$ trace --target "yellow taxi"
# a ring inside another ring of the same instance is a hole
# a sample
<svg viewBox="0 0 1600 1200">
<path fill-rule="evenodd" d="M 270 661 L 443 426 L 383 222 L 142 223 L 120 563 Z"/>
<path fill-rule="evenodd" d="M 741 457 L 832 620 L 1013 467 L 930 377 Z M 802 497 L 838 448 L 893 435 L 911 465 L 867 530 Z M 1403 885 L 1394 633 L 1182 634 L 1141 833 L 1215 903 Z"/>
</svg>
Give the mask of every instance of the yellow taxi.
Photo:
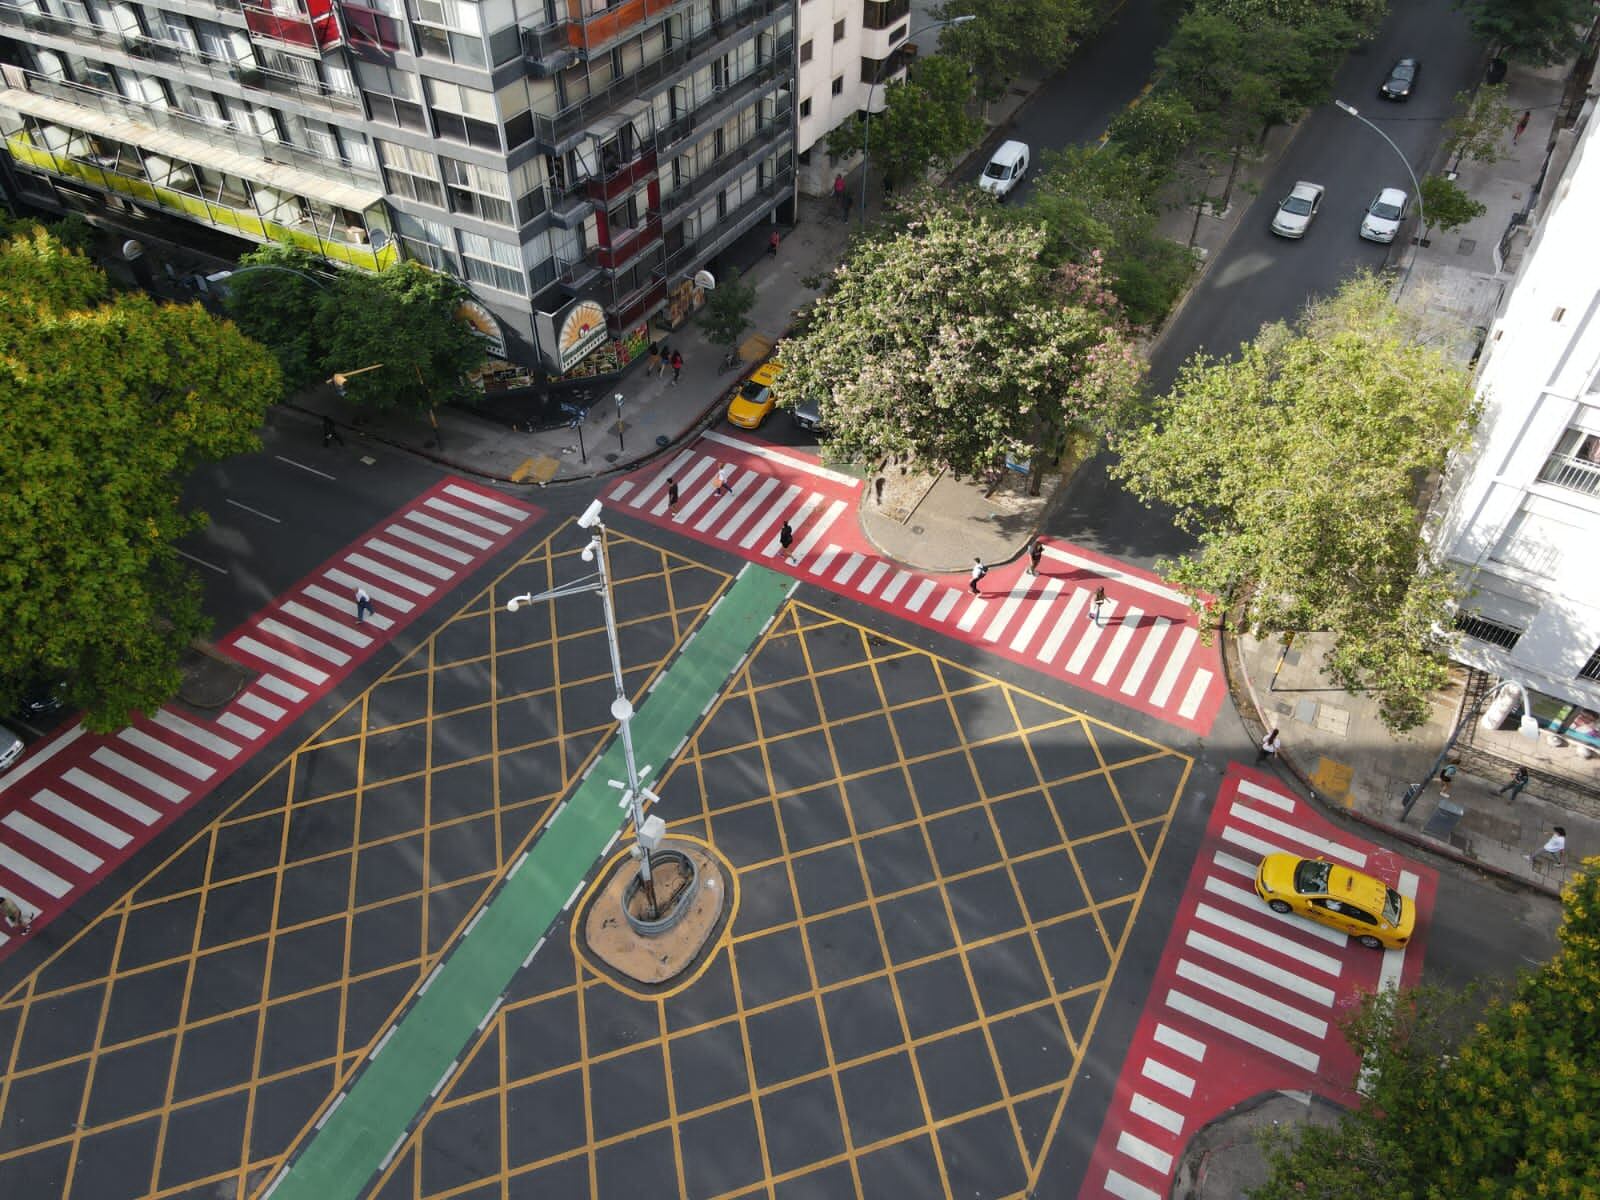
<svg viewBox="0 0 1600 1200">
<path fill-rule="evenodd" d="M 729 403 L 727 415 L 729 421 L 739 427 L 752 430 L 758 428 L 773 409 L 775 401 L 772 385 L 782 371 L 777 359 L 770 359 L 761 364 L 742 384 Z"/>
<path fill-rule="evenodd" d="M 1284 914 L 1294 913 L 1348 934 L 1363 945 L 1375 949 L 1397 949 L 1406 946 L 1414 930 L 1416 911 L 1413 901 L 1385 885 L 1382 881 L 1350 868 L 1319 859 L 1308 859 L 1286 854 L 1269 854 L 1261 861 L 1255 880 L 1255 891 L 1274 911 Z"/>
</svg>

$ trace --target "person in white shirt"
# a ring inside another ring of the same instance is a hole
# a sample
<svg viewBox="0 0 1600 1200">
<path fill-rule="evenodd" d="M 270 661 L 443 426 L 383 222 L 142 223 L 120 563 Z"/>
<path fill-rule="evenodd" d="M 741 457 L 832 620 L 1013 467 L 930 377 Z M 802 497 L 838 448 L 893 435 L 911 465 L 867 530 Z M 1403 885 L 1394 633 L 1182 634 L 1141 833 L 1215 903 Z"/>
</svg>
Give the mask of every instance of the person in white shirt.
<svg viewBox="0 0 1600 1200">
<path fill-rule="evenodd" d="M 1562 826 L 1554 826 L 1552 835 L 1540 849 L 1525 857 L 1532 863 L 1536 864 L 1546 859 L 1553 865 L 1559 866 L 1564 863 L 1564 853 L 1566 842 L 1566 829 Z"/>
<path fill-rule="evenodd" d="M 1281 746 L 1281 738 L 1279 729 L 1273 728 L 1263 738 L 1259 747 L 1257 760 L 1258 764 L 1264 761 L 1275 759 Z"/>
</svg>

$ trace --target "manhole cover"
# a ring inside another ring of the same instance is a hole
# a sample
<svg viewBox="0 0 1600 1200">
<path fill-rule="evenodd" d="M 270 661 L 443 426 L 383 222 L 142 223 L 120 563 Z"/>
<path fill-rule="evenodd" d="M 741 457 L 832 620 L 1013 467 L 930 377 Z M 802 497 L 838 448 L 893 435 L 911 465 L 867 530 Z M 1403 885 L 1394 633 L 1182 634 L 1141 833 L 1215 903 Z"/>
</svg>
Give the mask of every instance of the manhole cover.
<svg viewBox="0 0 1600 1200">
<path fill-rule="evenodd" d="M 617 461 L 619 457 L 619 453 L 612 452 L 605 455 L 605 460 L 609 463 L 613 463 Z"/>
<path fill-rule="evenodd" d="M 912 533 L 919 536 L 925 533 L 925 529 L 921 526 L 914 526 L 910 528 Z"/>
<path fill-rule="evenodd" d="M 659 447 L 664 448 L 670 445 L 670 439 L 665 435 L 658 435 L 655 440 L 655 444 Z"/>
<path fill-rule="evenodd" d="M 1461 238 L 1458 247 L 1458 254 L 1462 256 L 1470 256 L 1475 252 L 1476 246 L 1476 239 L 1468 238 Z"/>
</svg>

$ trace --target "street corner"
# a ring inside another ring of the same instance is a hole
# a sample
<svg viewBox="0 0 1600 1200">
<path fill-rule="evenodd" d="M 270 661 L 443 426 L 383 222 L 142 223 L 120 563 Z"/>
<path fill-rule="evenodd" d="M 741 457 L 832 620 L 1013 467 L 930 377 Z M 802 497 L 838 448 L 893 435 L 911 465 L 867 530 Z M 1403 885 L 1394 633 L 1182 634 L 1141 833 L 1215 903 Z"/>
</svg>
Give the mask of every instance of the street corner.
<svg viewBox="0 0 1600 1200">
<path fill-rule="evenodd" d="M 1187 1200 L 1223 1200 L 1246 1195 L 1266 1183 L 1271 1169 L 1267 1149 L 1277 1140 L 1291 1141 L 1306 1125 L 1333 1126 L 1347 1110 L 1338 1103 L 1313 1093 L 1272 1091 L 1251 1096 L 1199 1129 L 1192 1137 L 1179 1160 L 1171 1193 Z"/>
<path fill-rule="evenodd" d="M 1267 772 L 1235 762 L 1227 769 L 1119 1079 L 1081 1195 L 1144 1199 L 1167 1194 L 1189 1140 L 1209 1122 L 1262 1092 L 1314 1093 L 1352 1103 L 1359 1064 L 1343 1036 L 1342 1021 L 1368 994 L 1386 987 L 1411 987 L 1418 981 L 1437 878 L 1435 871 L 1342 830 Z M 1417 903 L 1418 931 L 1401 950 L 1372 951 L 1343 932 L 1268 908 L 1253 889 L 1261 858 L 1280 853 L 1345 864 L 1378 878 Z"/>
</svg>

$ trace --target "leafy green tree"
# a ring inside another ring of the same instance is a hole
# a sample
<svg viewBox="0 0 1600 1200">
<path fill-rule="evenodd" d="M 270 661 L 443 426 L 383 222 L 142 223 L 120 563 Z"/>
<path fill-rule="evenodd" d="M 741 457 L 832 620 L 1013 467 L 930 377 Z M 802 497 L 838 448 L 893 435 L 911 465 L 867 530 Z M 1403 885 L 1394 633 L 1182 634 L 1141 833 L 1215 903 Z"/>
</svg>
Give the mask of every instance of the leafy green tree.
<svg viewBox="0 0 1600 1200">
<path fill-rule="evenodd" d="M 1455 229 L 1484 214 L 1487 207 L 1475 200 L 1457 184 L 1444 176 L 1435 174 L 1424 177 L 1420 182 L 1423 215 L 1427 223 L 1422 230 L 1422 242 L 1426 244 L 1429 229 L 1435 227 L 1443 231 Z"/>
<path fill-rule="evenodd" d="M 1490 164 L 1505 156 L 1505 134 L 1512 128 L 1516 115 L 1506 99 L 1506 84 L 1484 85 L 1473 91 L 1463 91 L 1456 95 L 1457 113 L 1445 122 L 1445 154 L 1453 156 L 1452 170 L 1456 169 L 1465 157 L 1482 164 Z"/>
<path fill-rule="evenodd" d="M 722 281 L 710 292 L 700 323 L 714 343 L 730 347 L 736 345 L 749 323 L 749 314 L 756 300 L 756 288 L 731 277 Z"/>
<path fill-rule="evenodd" d="M 1086 264 L 1097 257 L 1129 323 L 1140 326 L 1154 325 L 1167 314 L 1196 266 L 1192 252 L 1164 236 L 1159 227 L 1158 196 L 1167 176 L 1153 164 L 1150 154 L 1129 155 L 1116 140 L 1102 150 L 1078 146 L 1049 157 L 1025 206 L 1016 211 L 1019 221 L 1043 225 L 1046 232 L 1045 262 Z"/>
<path fill-rule="evenodd" d="M 178 688 L 180 654 L 206 628 L 197 581 L 176 554 L 176 541 L 204 525 L 205 515 L 181 507 L 183 477 L 198 463 L 255 449 L 265 409 L 281 394 L 280 375 L 270 353 L 198 306 L 160 304 L 141 292 L 112 295 L 102 273 L 40 229 L 0 245 L 0 403 L 0 523 L 7 531 L 7 551 L 0 559 L 0 688 L 40 675 L 70 680 L 68 700 L 86 709 L 89 727 L 106 731 L 164 703 Z"/>
<path fill-rule="evenodd" d="M 1099 27 L 1103 8 L 1092 0 L 950 0 L 934 13 L 941 19 L 974 14 L 978 20 L 941 29 L 939 43 L 941 52 L 968 66 L 975 77 L 978 96 L 988 102 L 1003 95 L 1011 79 L 1019 73 L 1045 77 L 1065 66 L 1084 35 Z"/>
<path fill-rule="evenodd" d="M 1591 0 L 1460 0 L 1457 6 L 1468 14 L 1474 36 L 1487 44 L 1501 57 L 1534 65 L 1554 65 L 1565 61 L 1577 53 L 1583 44 L 1584 31 L 1594 15 Z"/>
<path fill-rule="evenodd" d="M 1415 317 L 1389 303 L 1385 284 L 1364 274 L 1308 309 L 1296 326 L 1269 325 L 1232 360 L 1197 356 L 1185 365 L 1173 389 L 1113 441 L 1121 456 L 1111 471 L 1143 502 L 1170 506 L 1176 523 L 1199 542 L 1196 551 L 1165 568 L 1191 591 L 1242 597 L 1244 623 L 1254 632 L 1330 631 L 1335 637 L 1326 671 L 1340 688 L 1375 692 L 1384 720 L 1397 731 L 1413 727 L 1427 716 L 1429 697 L 1448 677 L 1436 628 L 1447 625 L 1455 577 L 1435 560 L 1420 529 L 1418 483 L 1467 441 L 1475 414 L 1469 373 L 1420 339 Z"/>
<path fill-rule="evenodd" d="M 330 274 L 325 260 L 303 249 L 273 244 L 241 256 L 240 267 L 228 281 L 226 306 L 230 315 L 246 335 L 270 348 L 279 362 L 287 392 L 295 392 L 326 379 L 320 321 L 307 316 L 318 312 L 325 297 L 335 290 L 338 276 Z"/>
<path fill-rule="evenodd" d="M 873 164 L 881 170 L 890 188 L 921 179 L 931 167 L 945 167 L 957 161 L 977 140 L 984 126 L 966 110 L 972 95 L 972 82 L 966 66 L 944 55 L 933 55 L 914 64 L 906 81 L 887 85 L 884 90 L 885 109 L 871 118 L 870 132 L 865 120 L 859 118 L 842 123 L 828 135 L 829 155 L 839 160 L 869 148 Z"/>
<path fill-rule="evenodd" d="M 1494 1000 L 1480 1016 L 1471 1000 L 1425 989 L 1397 995 L 1392 989 L 1367 1002 L 1346 1035 L 1367 1066 L 1367 1082 L 1360 1105 L 1333 1128 L 1303 1128 L 1292 1144 L 1277 1146 L 1269 1180 L 1251 1193 L 1253 1200 L 1555 1200 L 1584 1200 L 1600 1195 L 1600 1154 L 1595 1137 L 1600 1095 L 1600 860 L 1590 859 L 1565 889 L 1559 954 L 1542 968 L 1521 977 L 1508 997 Z"/>
<path fill-rule="evenodd" d="M 425 409 L 462 393 L 464 376 L 485 361 L 484 343 L 456 316 L 457 306 L 470 295 L 459 281 L 412 262 L 402 262 L 376 275 L 358 272 L 342 273 L 333 289 L 321 298 L 320 323 L 324 332 L 323 367 L 327 374 L 349 374 L 348 399 L 381 408 L 401 404 Z M 355 375 L 358 370 L 380 364 L 382 369 Z"/>
<path fill-rule="evenodd" d="M 1389 10 L 1389 0 L 1321 0 L 1200 0 L 1196 7 L 1224 16 L 1244 27 L 1268 21 L 1295 24 L 1314 20 L 1331 7 L 1353 20 L 1375 26 Z"/>
<path fill-rule="evenodd" d="M 1146 165 L 1153 177 L 1164 178 L 1201 131 L 1201 121 L 1189 99 L 1172 92 L 1153 92 L 1123 110 L 1109 122 L 1107 137 L 1123 154 Z"/>
<path fill-rule="evenodd" d="M 816 400 L 837 452 L 855 462 L 906 456 L 972 473 L 999 466 L 1005 456 L 1032 457 L 1037 488 L 1048 456 L 1057 452 L 1072 425 L 1101 425 L 1136 389 L 1140 366 L 1121 325 L 1115 301 L 1096 264 L 1051 269 L 1041 261 L 1045 230 L 1010 218 L 974 196 L 944 198 L 928 191 L 904 201 L 897 224 L 856 245 L 835 275 L 833 288 L 816 302 L 808 329 L 785 343 L 777 401 L 788 408 L 805 399 Z"/>
</svg>

